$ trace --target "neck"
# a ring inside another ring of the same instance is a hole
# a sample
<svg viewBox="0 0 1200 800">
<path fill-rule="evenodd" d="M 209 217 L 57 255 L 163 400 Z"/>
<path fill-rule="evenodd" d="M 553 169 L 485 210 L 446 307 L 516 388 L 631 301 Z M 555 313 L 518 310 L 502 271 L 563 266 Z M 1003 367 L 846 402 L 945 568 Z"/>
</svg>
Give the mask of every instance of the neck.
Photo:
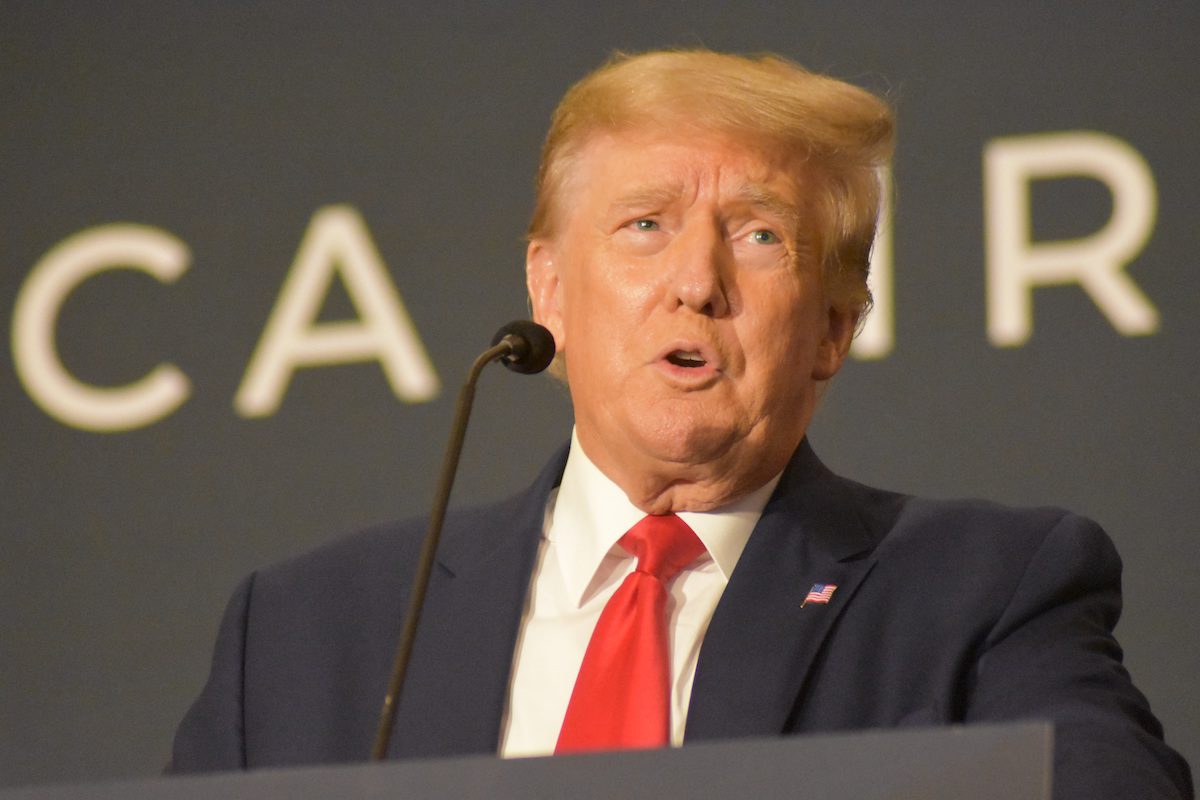
<svg viewBox="0 0 1200 800">
<path fill-rule="evenodd" d="M 765 457 L 756 449 L 747 453 L 748 448 L 734 447 L 714 459 L 698 462 L 677 462 L 659 459 L 647 454 L 624 454 L 620 459 L 580 429 L 577 433 L 578 442 L 594 465 L 624 491 L 631 503 L 646 514 L 663 514 L 683 512 L 704 512 L 730 505 L 766 484 L 782 471 L 795 448 L 785 451 L 776 449 L 776 458 Z"/>
</svg>

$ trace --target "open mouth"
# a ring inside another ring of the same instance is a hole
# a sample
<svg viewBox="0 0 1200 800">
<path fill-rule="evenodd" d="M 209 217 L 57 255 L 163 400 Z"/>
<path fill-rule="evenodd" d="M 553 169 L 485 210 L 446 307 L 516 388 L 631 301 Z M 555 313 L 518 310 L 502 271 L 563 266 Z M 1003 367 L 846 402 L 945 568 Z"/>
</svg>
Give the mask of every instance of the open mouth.
<svg viewBox="0 0 1200 800">
<path fill-rule="evenodd" d="M 667 354 L 666 359 L 669 363 L 678 367 L 689 368 L 699 368 L 704 366 L 708 363 L 700 354 L 694 351 L 681 351 L 677 350 Z"/>
</svg>

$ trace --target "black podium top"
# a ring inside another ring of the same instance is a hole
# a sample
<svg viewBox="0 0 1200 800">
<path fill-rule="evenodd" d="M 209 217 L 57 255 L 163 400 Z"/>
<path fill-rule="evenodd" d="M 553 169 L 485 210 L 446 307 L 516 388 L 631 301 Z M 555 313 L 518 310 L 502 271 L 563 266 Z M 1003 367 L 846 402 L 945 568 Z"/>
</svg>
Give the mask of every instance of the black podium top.
<svg viewBox="0 0 1200 800">
<path fill-rule="evenodd" d="M 909 799 L 1046 800 L 1050 797 L 1053 731 L 1049 723 L 1025 723 L 703 743 L 677 749 L 507 760 L 483 757 L 271 770 L 67 786 L 30 787 L 0 792 L 0 800 L 262 800 L 272 798 L 292 800 L 383 800 L 387 798 L 503 798 L 555 797 L 588 798 L 761 798 L 885 800 Z"/>
<path fill-rule="evenodd" d="M 0 793 L 0 800 L 220 800 L 307 799 L 381 800 L 395 798 L 613 798 L 761 798 L 885 800 L 898 799 L 1047 800 L 1050 796 L 1053 733 L 1049 723 L 1032 722 L 983 726 L 897 730 L 784 739 L 749 739 L 692 745 L 678 749 L 506 760 L 482 757 L 284 769 L 135 781 L 10 789 Z"/>
</svg>

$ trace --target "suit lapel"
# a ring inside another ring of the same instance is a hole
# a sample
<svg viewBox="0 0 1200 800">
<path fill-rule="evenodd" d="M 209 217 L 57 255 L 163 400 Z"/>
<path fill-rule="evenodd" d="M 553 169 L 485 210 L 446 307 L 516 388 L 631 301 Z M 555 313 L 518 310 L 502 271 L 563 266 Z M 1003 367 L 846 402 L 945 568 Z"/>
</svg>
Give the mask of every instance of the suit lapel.
<svg viewBox="0 0 1200 800">
<path fill-rule="evenodd" d="M 776 735 L 781 732 L 826 636 L 875 563 L 871 555 L 877 535 L 857 510 L 863 503 L 858 486 L 835 476 L 822 466 L 805 441 L 797 451 L 751 536 L 715 612 L 702 645 L 689 708 L 686 735 L 687 741 L 757 735 Z M 803 603 L 813 584 L 833 584 L 837 587 L 828 603 Z"/>
<path fill-rule="evenodd" d="M 514 648 L 537 550 L 543 531 L 543 519 L 548 495 L 561 478 L 567 450 L 563 448 L 550 462 L 529 490 L 502 504 L 459 514 L 448 522 L 431 579 L 406 684 L 400 702 L 389 757 L 422 757 L 496 752 Z"/>
</svg>

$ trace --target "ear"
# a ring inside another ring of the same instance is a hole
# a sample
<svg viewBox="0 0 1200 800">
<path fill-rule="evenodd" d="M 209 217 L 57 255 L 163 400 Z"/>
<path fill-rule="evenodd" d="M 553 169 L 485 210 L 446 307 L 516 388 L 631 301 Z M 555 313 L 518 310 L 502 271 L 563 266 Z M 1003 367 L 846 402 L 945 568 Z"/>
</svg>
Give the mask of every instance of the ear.
<svg viewBox="0 0 1200 800">
<path fill-rule="evenodd" d="M 527 249 L 526 267 L 527 287 L 534 320 L 549 329 L 554 336 L 557 352 L 565 352 L 565 329 L 562 310 L 562 283 L 560 277 L 561 266 L 558 260 L 556 249 L 551 241 L 546 239 L 535 239 L 530 242 Z"/>
<path fill-rule="evenodd" d="M 858 321 L 858 314 L 850 310 L 831 305 L 827 312 L 827 326 L 825 335 L 820 344 L 814 365 L 812 377 L 818 381 L 826 381 L 833 377 L 839 370 L 849 351 Z"/>
</svg>

